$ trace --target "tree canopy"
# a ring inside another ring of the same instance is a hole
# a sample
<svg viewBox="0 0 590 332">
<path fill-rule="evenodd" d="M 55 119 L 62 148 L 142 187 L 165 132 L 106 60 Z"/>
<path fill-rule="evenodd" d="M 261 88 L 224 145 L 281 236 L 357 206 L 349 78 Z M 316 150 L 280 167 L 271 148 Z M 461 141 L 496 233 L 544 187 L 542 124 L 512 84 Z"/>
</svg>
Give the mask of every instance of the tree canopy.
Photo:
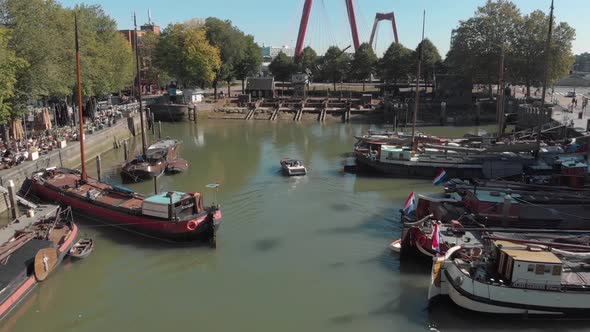
<svg viewBox="0 0 590 332">
<path fill-rule="evenodd" d="M 349 57 L 341 50 L 336 46 L 329 47 L 321 61 L 321 73 L 324 79 L 331 81 L 336 89 L 336 82 L 337 82 L 343 79 L 345 74 L 349 71 Z"/>
<path fill-rule="evenodd" d="M 155 57 L 154 61 L 157 66 L 167 71 L 171 76 L 175 77 L 181 86 L 198 85 L 202 85 L 213 81 L 221 66 L 221 61 L 219 49 L 211 45 L 207 39 L 205 27 L 197 22 L 180 23 L 171 24 L 164 29 L 154 52 Z"/>
<path fill-rule="evenodd" d="M 545 46 L 549 24 L 548 15 L 539 10 L 523 16 L 515 5 L 507 0 L 493 1 L 489 0 L 484 6 L 478 8 L 473 17 L 465 21 L 461 21 L 455 32 L 446 61 L 447 66 L 454 72 L 472 78 L 474 82 L 479 83 L 491 84 L 497 82 L 498 78 L 500 54 L 504 48 L 505 60 L 505 79 L 516 84 L 525 84 L 528 88 L 532 85 L 540 85 L 543 80 L 543 69 L 545 65 Z M 575 37 L 575 31 L 566 23 L 554 23 L 548 70 L 548 82 L 553 82 L 567 74 L 573 63 L 572 42 Z"/>
<path fill-rule="evenodd" d="M 254 42 L 253 36 L 247 35 L 246 38 L 246 44 L 244 52 L 239 62 L 234 65 L 234 73 L 236 78 L 242 80 L 242 93 L 244 93 L 244 81 L 248 76 L 252 76 L 258 73 L 260 69 L 262 62 L 261 48 Z"/>
<path fill-rule="evenodd" d="M 15 86 L 17 82 L 16 72 L 23 69 L 28 65 L 24 60 L 17 57 L 14 51 L 8 48 L 8 44 L 10 37 L 9 30 L 3 27 L 0 27 L 0 123 L 5 123 L 10 119 L 11 115 L 12 105 L 11 100 L 15 94 Z"/>
<path fill-rule="evenodd" d="M 314 76 L 317 72 L 317 66 L 316 68 L 318 58 L 317 54 L 315 50 L 309 46 L 306 46 L 302 51 L 301 56 L 296 56 L 294 60 L 296 67 L 296 71 L 303 73 L 307 70 L 311 71 Z"/>
<path fill-rule="evenodd" d="M 396 83 L 401 79 L 406 79 L 410 73 L 414 57 L 414 53 L 412 50 L 405 47 L 400 43 L 393 42 L 386 51 L 383 56 L 379 61 L 377 67 L 377 71 L 382 79 L 386 81 L 390 81 Z"/>
<path fill-rule="evenodd" d="M 219 48 L 221 57 L 221 66 L 217 72 L 213 84 L 216 89 L 218 81 L 226 81 L 228 84 L 228 94 L 229 92 L 229 84 L 235 78 L 245 79 L 245 77 L 258 71 L 262 60 L 262 55 L 259 47 L 254 41 L 253 36 L 247 35 L 234 25 L 228 20 L 222 20 L 212 17 L 205 19 L 205 25 L 207 33 L 207 37 L 211 44 Z"/>
<path fill-rule="evenodd" d="M 295 69 L 294 63 L 292 58 L 288 56 L 283 52 L 280 52 L 272 61 L 269 65 L 269 69 L 270 71 L 278 81 L 289 81 Z"/>
<path fill-rule="evenodd" d="M 421 74 L 425 82 L 433 80 L 435 68 L 442 62 L 441 57 L 435 45 L 426 37 L 422 42 L 420 42 L 416 48 L 415 53 L 413 57 L 413 62 L 416 64 L 420 56 L 420 50 L 422 47 L 422 55 Z"/>
<path fill-rule="evenodd" d="M 371 46 L 367 43 L 362 43 L 356 50 L 352 61 L 350 65 L 350 75 L 352 79 L 362 81 L 368 79 L 375 69 L 378 59 L 373 50 Z"/>
<path fill-rule="evenodd" d="M 80 43 L 84 97 L 103 96 L 120 90 L 131 85 L 134 77 L 134 59 L 130 46 L 117 29 L 115 21 L 107 15 L 100 6 L 83 5 L 70 9 L 64 8 L 57 1 L 35 0 L 26 1 L 16 0 L 0 0 L 0 25 L 11 31 L 11 37 L 5 44 L 10 54 L 28 64 L 16 66 L 16 80 L 10 100 L 12 116 L 17 116 L 29 100 L 47 99 L 52 97 L 61 98 L 71 96 L 74 91 L 76 83 L 74 52 L 74 11 L 79 17 Z"/>
</svg>

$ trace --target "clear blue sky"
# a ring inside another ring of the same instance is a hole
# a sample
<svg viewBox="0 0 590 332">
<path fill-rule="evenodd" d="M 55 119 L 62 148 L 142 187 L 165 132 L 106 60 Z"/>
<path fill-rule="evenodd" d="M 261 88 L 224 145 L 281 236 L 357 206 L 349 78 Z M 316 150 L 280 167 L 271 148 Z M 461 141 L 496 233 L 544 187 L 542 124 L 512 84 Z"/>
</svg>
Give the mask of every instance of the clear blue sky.
<svg viewBox="0 0 590 332">
<path fill-rule="evenodd" d="M 303 0 L 176 0 L 172 1 L 158 0 L 60 0 L 67 7 L 82 3 L 101 5 L 109 15 L 117 21 L 120 29 L 132 28 L 132 13 L 136 10 L 139 22 L 147 22 L 147 10 L 151 10 L 152 20 L 163 28 L 170 23 L 183 21 L 193 18 L 204 18 L 212 16 L 230 20 L 242 30 L 253 35 L 259 44 L 278 46 L 283 45 L 295 46 Z M 484 4 L 486 0 L 356 0 L 355 5 L 357 20 L 361 41 L 368 41 L 374 18 L 376 12 L 395 12 L 400 43 L 413 49 L 420 40 L 422 11 L 426 9 L 426 36 L 432 40 L 444 57 L 449 47 L 451 30 L 456 27 L 459 21 L 471 17 L 478 6 Z M 314 0 L 307 36 L 306 43 L 321 52 L 330 45 L 335 44 L 342 48 L 351 44 L 350 30 L 347 24 L 344 0 Z M 574 53 L 590 52 L 590 0 L 555 0 L 555 15 L 558 21 L 565 21 L 576 29 L 577 37 L 573 44 Z M 539 9 L 548 13 L 551 0 L 513 0 L 524 14 Z M 391 28 L 387 29 L 386 23 L 382 21 L 377 34 L 377 52 L 381 54 L 394 38 Z"/>
</svg>

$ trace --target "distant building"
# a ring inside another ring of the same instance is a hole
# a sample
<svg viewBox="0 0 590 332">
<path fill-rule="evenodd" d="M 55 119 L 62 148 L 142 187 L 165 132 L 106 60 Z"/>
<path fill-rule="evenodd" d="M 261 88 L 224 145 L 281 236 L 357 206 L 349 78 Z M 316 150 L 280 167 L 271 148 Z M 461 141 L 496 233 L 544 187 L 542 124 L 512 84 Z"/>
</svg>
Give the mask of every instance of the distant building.
<svg viewBox="0 0 590 332">
<path fill-rule="evenodd" d="M 254 98 L 274 98 L 275 94 L 274 87 L 274 78 L 270 77 L 248 77 L 247 80 L 245 90 L 246 94 L 250 94 Z"/>
<path fill-rule="evenodd" d="M 119 30 L 120 34 L 121 32 L 133 50 L 135 50 L 135 33 L 137 33 L 138 40 L 147 33 L 152 32 L 158 36 L 160 35 L 161 31 L 160 26 L 156 25 L 152 23 L 147 23 L 149 24 L 141 25 L 140 30 L 134 31 L 136 30 Z"/>
<path fill-rule="evenodd" d="M 136 43 L 136 33 L 138 39 L 150 32 L 154 33 L 157 36 L 159 36 L 161 32 L 160 26 L 156 25 L 151 19 L 151 13 L 148 12 L 148 23 L 140 26 L 140 30 L 118 30 L 123 35 L 134 52 L 135 52 Z M 146 80 L 146 73 L 149 69 L 149 63 L 152 61 L 146 61 L 146 57 L 140 62 L 144 64 L 141 70 L 142 74 L 142 78 L 141 85 L 142 93 L 149 94 L 156 93 L 159 89 L 157 82 L 151 82 Z"/>
<path fill-rule="evenodd" d="M 290 47 L 286 45 L 279 47 L 267 46 L 263 46 L 262 49 L 262 54 L 264 58 L 274 59 L 280 52 L 286 53 L 285 54 L 290 57 L 293 57 L 295 53 L 295 49 Z"/>
</svg>

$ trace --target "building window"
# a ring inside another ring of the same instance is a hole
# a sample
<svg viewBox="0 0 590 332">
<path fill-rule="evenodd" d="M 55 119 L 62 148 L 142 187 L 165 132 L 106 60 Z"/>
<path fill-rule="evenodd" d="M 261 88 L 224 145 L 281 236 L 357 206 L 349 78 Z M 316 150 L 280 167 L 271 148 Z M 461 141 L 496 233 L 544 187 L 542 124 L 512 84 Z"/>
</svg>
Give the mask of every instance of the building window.
<svg viewBox="0 0 590 332">
<path fill-rule="evenodd" d="M 534 264 L 529 264 L 528 267 L 528 272 L 534 272 Z"/>
<path fill-rule="evenodd" d="M 543 275 L 545 271 L 545 266 L 542 264 L 537 264 L 535 268 L 535 274 L 539 275 Z"/>
<path fill-rule="evenodd" d="M 553 265 L 552 271 L 552 275 L 557 276 L 561 275 L 561 266 L 557 265 L 555 265 L 554 267 Z"/>
<path fill-rule="evenodd" d="M 545 266 L 545 268 L 544 272 L 547 273 L 551 273 L 551 266 Z"/>
</svg>

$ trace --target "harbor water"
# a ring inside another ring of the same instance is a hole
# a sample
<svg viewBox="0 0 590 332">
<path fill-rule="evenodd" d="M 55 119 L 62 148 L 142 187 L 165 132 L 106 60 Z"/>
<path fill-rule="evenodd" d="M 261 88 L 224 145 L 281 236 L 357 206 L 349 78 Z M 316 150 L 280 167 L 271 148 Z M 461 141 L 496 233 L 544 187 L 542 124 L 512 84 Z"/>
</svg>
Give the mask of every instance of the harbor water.
<svg viewBox="0 0 590 332">
<path fill-rule="evenodd" d="M 66 260 L 49 278 L 38 286 L 0 325 L 0 332 L 65 331 L 95 332 L 112 331 L 364 331 L 527 331 L 580 330 L 588 326 L 584 323 L 495 318 L 458 309 L 449 302 L 443 302 L 429 309 L 426 296 L 430 279 L 430 264 L 403 264 L 386 246 L 400 235 L 399 210 L 410 191 L 425 193 L 441 191 L 426 180 L 363 177 L 342 173 L 342 154 L 352 150 L 355 135 L 362 135 L 371 126 L 356 124 L 316 124 L 271 123 L 264 121 L 204 121 L 197 124 L 189 123 L 163 124 L 163 135 L 182 140 L 181 156 L 189 160 L 190 168 L 185 174 L 159 177 L 158 190 L 202 191 L 207 202 L 221 204 L 224 218 L 218 235 L 217 250 L 204 246 L 173 247 L 78 219 L 81 232 L 95 237 L 96 249 L 88 259 L 81 261 Z M 121 183 L 118 170 L 123 158 L 122 148 L 102 155 L 103 175 L 111 183 Z M 280 174 L 279 160 L 284 157 L 302 158 L 308 169 L 308 176 L 288 179 Z M 426 133 L 460 138 L 464 133 L 482 133 L 491 127 L 467 127 L 421 128 Z M 147 194 L 154 192 L 154 182 L 127 185 L 137 191 Z M 205 188 L 208 183 L 220 183 L 218 190 Z M 91 176 L 96 174 L 93 160 L 88 163 Z"/>
</svg>

